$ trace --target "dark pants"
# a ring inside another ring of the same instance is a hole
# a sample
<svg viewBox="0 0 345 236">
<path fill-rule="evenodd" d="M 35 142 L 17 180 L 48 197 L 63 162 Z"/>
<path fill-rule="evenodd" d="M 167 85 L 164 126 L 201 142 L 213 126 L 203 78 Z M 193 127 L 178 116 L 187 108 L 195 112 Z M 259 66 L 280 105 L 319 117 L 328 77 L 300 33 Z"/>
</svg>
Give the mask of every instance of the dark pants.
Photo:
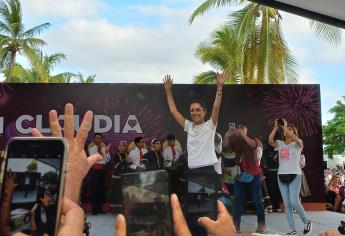
<svg viewBox="0 0 345 236">
<path fill-rule="evenodd" d="M 265 172 L 266 180 L 268 192 L 270 197 L 273 209 L 280 209 L 281 196 L 281 192 L 280 194 L 277 178 L 277 171 L 274 171 L 268 170 L 266 171 Z"/>
<path fill-rule="evenodd" d="M 113 175 L 117 178 L 112 178 L 111 185 L 108 191 L 108 198 L 110 203 L 113 204 L 119 204 L 121 205 L 123 201 L 122 192 L 122 184 L 121 175 L 119 174 L 115 175 Z"/>
<path fill-rule="evenodd" d="M 92 180 L 92 194 L 91 198 L 92 212 L 93 214 L 97 214 L 102 211 L 102 205 L 105 200 L 105 170 L 92 170 L 91 176 Z"/>
<path fill-rule="evenodd" d="M 257 214 L 257 222 L 260 223 L 265 223 L 265 216 L 264 209 L 262 201 L 262 195 L 261 186 L 262 188 L 261 180 L 261 176 L 255 176 L 253 180 L 249 183 L 243 183 L 236 181 L 234 185 L 234 198 L 235 196 L 234 205 L 233 218 L 236 226 L 239 226 L 241 221 L 241 217 L 243 210 L 243 204 L 247 187 L 249 187 L 251 194 L 252 199 L 255 205 L 256 210 Z"/>
</svg>

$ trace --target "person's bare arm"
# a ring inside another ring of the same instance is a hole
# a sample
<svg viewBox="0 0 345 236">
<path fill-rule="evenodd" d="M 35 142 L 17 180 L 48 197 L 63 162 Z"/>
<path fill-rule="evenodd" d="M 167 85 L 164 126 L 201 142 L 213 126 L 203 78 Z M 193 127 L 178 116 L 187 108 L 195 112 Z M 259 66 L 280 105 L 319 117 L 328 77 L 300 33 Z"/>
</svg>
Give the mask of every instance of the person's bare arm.
<svg viewBox="0 0 345 236">
<path fill-rule="evenodd" d="M 172 80 L 170 75 L 166 75 L 163 80 L 165 90 L 167 98 L 169 109 L 171 113 L 174 117 L 178 124 L 182 127 L 184 127 L 185 123 L 185 119 L 186 120 L 182 115 L 177 109 L 172 93 L 172 88 L 173 80 Z"/>
<path fill-rule="evenodd" d="M 257 146 L 257 144 L 254 139 L 252 139 L 245 134 L 244 131 L 240 130 L 236 131 L 238 132 L 240 136 L 247 145 L 251 148 L 256 148 Z"/>
<path fill-rule="evenodd" d="M 4 189 L 4 196 L 1 209 L 0 212 L 0 235 L 9 235 L 10 233 L 10 210 L 14 189 L 16 188 L 17 184 L 15 180 L 16 173 L 11 171 L 7 173 L 6 179 L 4 183 L 5 188 Z"/>
<path fill-rule="evenodd" d="M 214 125 L 216 125 L 218 121 L 219 112 L 221 103 L 222 96 L 222 92 L 224 81 L 227 79 L 228 75 L 226 72 L 223 73 L 217 76 L 217 89 L 214 104 L 212 109 L 211 118 Z"/>
<path fill-rule="evenodd" d="M 276 147 L 277 147 L 277 143 L 274 139 L 274 135 L 275 136 L 278 129 L 278 127 L 279 126 L 275 125 L 272 130 L 269 136 L 269 137 L 268 141 L 271 146 Z M 275 123 L 277 123 L 276 121 Z"/>
<path fill-rule="evenodd" d="M 284 119 L 284 125 L 283 130 L 284 128 L 284 133 L 286 133 L 290 136 L 291 136 L 293 141 L 295 141 L 298 146 L 302 148 L 303 148 L 303 141 L 300 139 L 292 132 L 287 129 L 287 122 L 284 118 L 283 121 Z"/>
</svg>

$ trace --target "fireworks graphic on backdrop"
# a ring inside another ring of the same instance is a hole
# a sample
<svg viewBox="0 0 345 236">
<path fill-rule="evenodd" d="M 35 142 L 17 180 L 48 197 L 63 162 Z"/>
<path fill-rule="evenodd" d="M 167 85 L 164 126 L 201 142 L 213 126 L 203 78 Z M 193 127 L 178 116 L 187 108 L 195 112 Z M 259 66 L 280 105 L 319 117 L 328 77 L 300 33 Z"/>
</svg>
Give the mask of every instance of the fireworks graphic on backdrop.
<svg viewBox="0 0 345 236">
<path fill-rule="evenodd" d="M 128 98 L 129 97 L 121 98 L 118 97 L 114 99 L 96 99 L 96 105 L 103 108 L 100 114 L 109 116 L 120 115 L 121 119 L 120 126 L 122 130 L 126 122 L 129 115 L 136 115 L 141 128 L 142 128 L 143 134 L 138 134 L 134 132 L 116 134 L 110 131 L 104 135 L 104 140 L 108 143 L 112 143 L 112 150 L 116 149 L 115 144 L 116 146 L 119 141 L 124 140 L 129 143 L 133 141 L 135 137 L 143 136 L 147 144 L 154 138 L 163 139 L 167 132 L 162 129 L 162 124 L 161 122 L 162 118 L 160 114 L 157 114 L 145 100 L 145 96 L 142 94 L 137 94 L 136 99 Z M 129 123 L 132 127 L 136 124 L 132 123 L 135 121 L 129 121 Z M 89 137 L 91 142 L 92 137 Z"/>
<path fill-rule="evenodd" d="M 269 125 L 273 123 L 275 119 L 280 118 L 286 119 L 289 123 L 293 123 L 297 128 L 300 136 L 310 136 L 316 133 L 320 130 L 320 125 L 321 123 L 319 111 L 320 105 L 319 94 L 315 87 L 309 86 L 299 86 L 288 85 L 280 87 L 276 87 L 266 92 L 265 91 L 263 103 L 264 107 L 265 115 L 268 119 Z"/>
</svg>

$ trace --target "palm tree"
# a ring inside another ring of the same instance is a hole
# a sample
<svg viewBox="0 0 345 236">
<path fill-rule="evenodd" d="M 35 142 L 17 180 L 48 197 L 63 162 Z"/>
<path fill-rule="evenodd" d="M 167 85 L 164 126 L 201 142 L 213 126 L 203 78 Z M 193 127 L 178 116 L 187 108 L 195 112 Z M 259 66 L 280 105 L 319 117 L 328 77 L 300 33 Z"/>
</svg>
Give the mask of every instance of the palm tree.
<svg viewBox="0 0 345 236">
<path fill-rule="evenodd" d="M 217 71 L 228 71 L 230 72 L 228 80 L 225 81 L 228 83 L 240 83 L 242 78 L 242 67 L 241 63 L 242 59 L 242 53 L 237 50 L 241 49 L 236 33 L 232 29 L 231 27 L 226 26 L 222 26 L 212 34 L 212 42 L 205 42 L 201 43 L 197 50 L 196 55 L 200 59 L 202 63 L 209 63 L 215 70 L 206 71 L 201 73 L 194 78 L 193 83 L 213 84 L 217 82 Z"/>
<path fill-rule="evenodd" d="M 50 26 L 50 24 L 46 23 L 39 25 L 27 30 L 26 31 L 22 22 L 22 16 L 21 5 L 19 0 L 7 0 L 5 1 L 1 0 L 0 3 L 0 66 L 2 69 L 7 68 L 6 78 L 5 82 L 10 82 L 12 75 L 16 57 L 17 53 L 27 56 L 29 50 L 36 50 L 42 46 L 46 44 L 44 40 L 34 37 Z"/>
<path fill-rule="evenodd" d="M 288 48 L 282 34 L 281 25 L 281 16 L 278 10 L 255 3 L 248 3 L 241 9 L 230 15 L 230 19 L 228 25 L 237 36 L 237 47 L 236 51 L 227 49 L 229 53 L 241 53 L 238 57 L 243 59 L 242 65 L 230 70 L 239 70 L 241 76 L 240 83 L 270 83 L 293 82 L 297 81 L 298 76 L 297 71 L 297 64 L 295 59 Z M 339 45 L 341 41 L 341 31 L 336 27 L 331 26 L 315 21 L 311 21 L 311 25 L 318 37 L 326 40 L 334 45 Z M 245 0 L 207 0 L 194 11 L 189 20 L 191 24 L 196 17 L 203 14 L 210 9 L 215 7 L 217 8 L 231 5 L 244 4 Z M 226 48 L 226 40 L 220 41 L 217 37 L 217 31 L 211 36 L 215 39 L 211 43 L 201 45 L 197 51 L 197 56 L 205 63 L 210 63 L 214 66 L 214 60 L 219 60 L 219 58 L 210 59 L 205 61 L 205 55 L 202 55 L 206 48 L 209 50 L 217 48 L 220 44 L 224 44 L 222 48 Z M 197 75 L 195 82 L 200 82 Z M 211 81 L 215 77 L 209 77 Z"/>
<path fill-rule="evenodd" d="M 86 80 L 83 75 L 79 72 L 75 77 L 80 80 L 75 82 L 80 83 L 94 83 L 95 81 L 95 79 L 96 75 L 94 74 L 92 74 L 86 77 Z"/>
<path fill-rule="evenodd" d="M 70 83 L 72 78 L 76 76 L 75 74 L 68 72 L 60 73 L 52 76 L 52 72 L 55 66 L 59 64 L 66 59 L 65 55 L 61 53 L 57 53 L 50 55 L 43 55 L 43 53 L 32 50 L 28 50 L 27 53 L 31 66 L 31 68 L 27 70 L 20 65 L 16 64 L 13 70 L 13 76 L 10 82 L 25 82 L 56 83 Z"/>
</svg>

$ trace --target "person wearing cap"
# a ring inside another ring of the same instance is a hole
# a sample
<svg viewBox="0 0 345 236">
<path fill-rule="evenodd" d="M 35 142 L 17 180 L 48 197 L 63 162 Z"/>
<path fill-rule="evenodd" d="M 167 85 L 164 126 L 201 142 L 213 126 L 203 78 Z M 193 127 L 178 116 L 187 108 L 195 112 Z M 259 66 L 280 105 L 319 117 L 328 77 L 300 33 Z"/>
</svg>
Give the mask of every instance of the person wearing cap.
<svg viewBox="0 0 345 236">
<path fill-rule="evenodd" d="M 147 160 L 147 163 L 146 170 L 154 170 L 163 169 L 164 167 L 164 159 L 161 150 L 161 141 L 155 138 L 151 142 L 151 150 L 146 153 L 143 158 Z"/>
<path fill-rule="evenodd" d="M 187 141 L 188 163 L 188 168 L 191 169 L 207 170 L 215 172 L 214 165 L 219 162 L 215 152 L 215 147 L 214 142 L 218 118 L 222 95 L 222 90 L 225 79 L 229 77 L 227 73 L 222 74 L 217 76 L 217 86 L 216 95 L 210 119 L 206 121 L 205 120 L 207 110 L 203 101 L 196 100 L 191 102 L 190 107 L 190 111 L 191 121 L 185 118 L 177 109 L 172 93 L 172 87 L 173 81 L 169 75 L 166 75 L 163 80 L 169 108 L 171 113 L 179 125 L 184 128 L 184 131 L 187 132 Z"/>
<path fill-rule="evenodd" d="M 91 197 L 92 213 L 96 216 L 99 212 L 103 213 L 102 209 L 102 205 L 105 200 L 105 187 L 106 169 L 106 165 L 111 159 L 109 151 L 111 144 L 106 145 L 103 141 L 103 138 L 102 134 L 96 133 L 94 135 L 94 140 L 89 144 L 88 148 L 88 152 L 90 156 L 96 154 L 102 155 L 103 159 L 98 161 L 92 166 L 91 173 L 91 179 L 92 183 L 91 187 L 92 189 L 91 193 Z"/>
<path fill-rule="evenodd" d="M 174 165 L 179 159 L 182 153 L 182 149 L 181 147 L 176 145 L 175 135 L 169 134 L 167 137 L 167 146 L 164 150 L 163 154 L 165 162 L 166 167 L 168 168 L 174 166 Z"/>
<path fill-rule="evenodd" d="M 144 155 L 148 152 L 146 148 L 143 146 L 145 146 L 145 142 L 143 138 L 144 137 L 138 137 L 134 139 L 135 147 L 129 154 L 129 160 L 133 163 L 129 165 L 129 168 L 135 171 L 141 171 L 145 169 L 146 168 L 145 165 L 142 160 Z"/>
</svg>

